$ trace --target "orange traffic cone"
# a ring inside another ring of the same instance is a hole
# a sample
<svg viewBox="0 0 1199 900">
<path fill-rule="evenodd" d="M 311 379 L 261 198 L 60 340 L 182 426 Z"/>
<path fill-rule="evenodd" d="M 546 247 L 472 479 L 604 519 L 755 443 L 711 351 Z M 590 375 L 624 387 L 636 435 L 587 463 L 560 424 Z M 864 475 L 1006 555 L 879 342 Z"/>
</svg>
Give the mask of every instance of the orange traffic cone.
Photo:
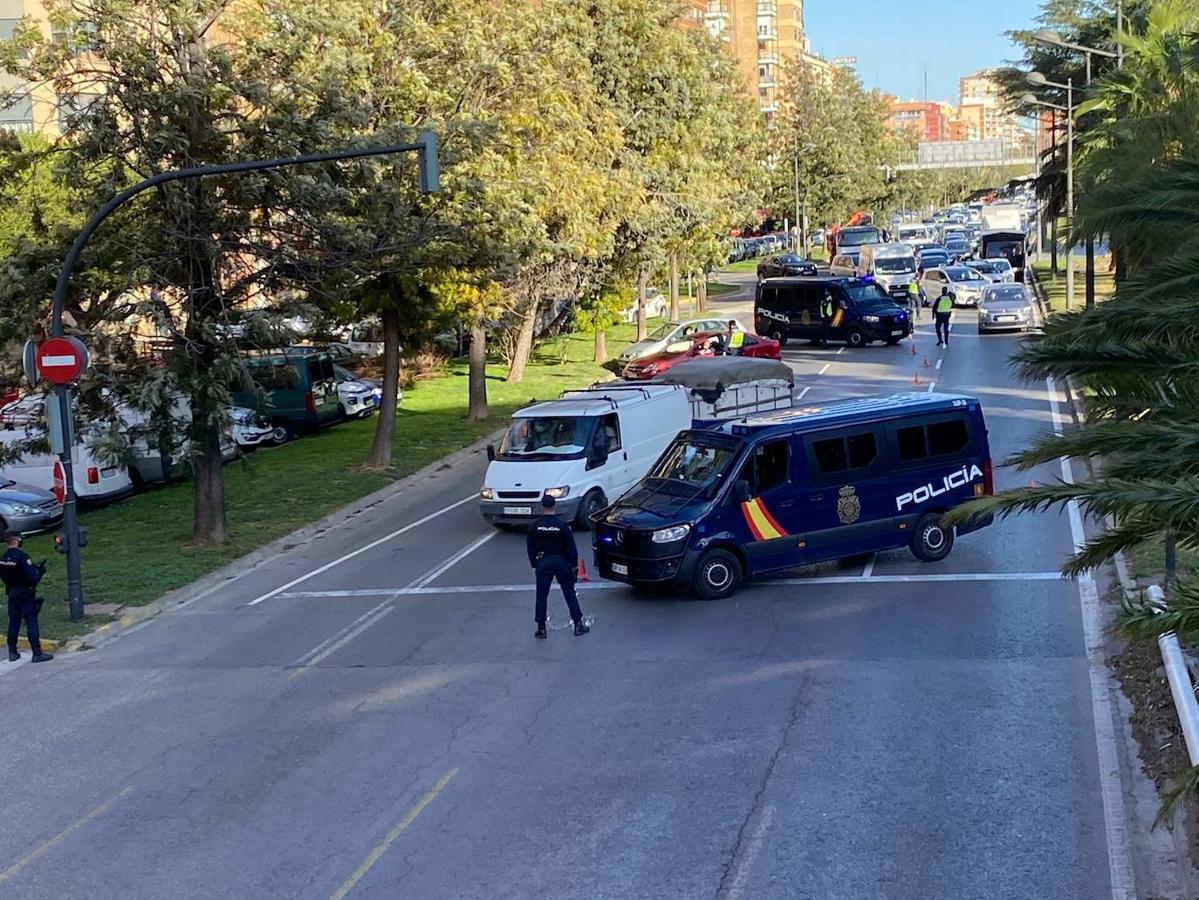
<svg viewBox="0 0 1199 900">
<path fill-rule="evenodd" d="M 918 354 L 918 350 L 914 340 L 910 344 L 910 352 L 912 356 L 916 356 Z"/>
<path fill-rule="evenodd" d="M 931 367 L 931 364 L 927 356 L 925 356 L 922 363 L 922 367 L 927 368 Z"/>
<path fill-rule="evenodd" d="M 915 373 L 913 381 L 914 385 L 918 385 L 921 383 L 920 381 L 918 369 Z"/>
<path fill-rule="evenodd" d="M 580 557 L 578 562 L 577 581 L 583 582 L 587 582 L 591 580 L 588 574 L 584 558 Z"/>
</svg>

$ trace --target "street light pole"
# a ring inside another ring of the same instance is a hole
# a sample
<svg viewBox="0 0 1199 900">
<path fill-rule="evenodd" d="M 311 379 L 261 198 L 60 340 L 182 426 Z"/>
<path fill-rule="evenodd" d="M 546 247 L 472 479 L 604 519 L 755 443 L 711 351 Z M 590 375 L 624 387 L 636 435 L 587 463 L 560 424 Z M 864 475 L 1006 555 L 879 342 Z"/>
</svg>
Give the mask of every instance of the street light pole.
<svg viewBox="0 0 1199 900">
<path fill-rule="evenodd" d="M 132 198 L 153 187 L 171 182 L 195 178 L 269 170 L 306 164 L 348 160 L 410 152 L 418 153 L 421 192 L 437 193 L 440 182 L 437 141 L 433 131 L 420 131 L 416 143 L 368 147 L 299 156 L 197 167 L 163 172 L 135 184 L 115 195 L 88 220 L 68 251 L 58 278 L 52 304 L 50 336 L 63 336 L 63 318 L 70 278 L 90 237 L 109 216 Z M 63 446 L 58 450 L 64 476 L 63 530 L 67 561 L 69 616 L 71 621 L 80 621 L 85 613 L 79 536 L 77 495 L 74 488 L 72 459 L 73 433 L 72 393 L 70 385 L 61 385 L 56 388 Z"/>
<path fill-rule="evenodd" d="M 1073 247 L 1074 197 L 1074 172 L 1073 159 L 1074 137 L 1073 102 L 1073 87 L 1072 78 L 1067 78 L 1067 189 L 1066 212 L 1067 221 L 1066 272 L 1067 311 L 1073 310 L 1074 301 L 1074 268 L 1072 251 Z"/>
</svg>

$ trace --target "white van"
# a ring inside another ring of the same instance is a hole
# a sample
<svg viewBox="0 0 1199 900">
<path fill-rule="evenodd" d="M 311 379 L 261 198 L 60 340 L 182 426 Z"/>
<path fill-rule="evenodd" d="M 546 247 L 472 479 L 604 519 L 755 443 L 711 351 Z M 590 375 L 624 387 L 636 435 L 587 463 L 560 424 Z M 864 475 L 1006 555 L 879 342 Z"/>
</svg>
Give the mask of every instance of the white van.
<svg viewBox="0 0 1199 900">
<path fill-rule="evenodd" d="M 102 463 L 90 447 L 77 443 L 72 450 L 73 479 L 77 496 L 81 505 L 99 505 L 120 499 L 132 493 L 134 486 L 126 466 Z M 53 492 L 55 455 L 48 453 L 25 452 L 19 460 L 0 464 L 0 478 L 9 479 Z M 0 430 L 0 443 L 6 446 L 38 436 L 41 432 L 20 428 L 11 430 Z"/>
<path fill-rule="evenodd" d="M 922 223 L 903 223 L 897 226 L 897 235 L 899 242 L 906 242 L 914 240 L 929 240 L 933 238 L 932 230 L 926 225 Z"/>
<path fill-rule="evenodd" d="M 893 296 L 906 295 L 909 283 L 915 278 L 917 267 L 914 251 L 909 245 L 902 243 L 888 243 L 863 246 L 858 266 L 861 276 L 873 276 L 877 284 Z"/>
<path fill-rule="evenodd" d="M 678 385 L 639 385 L 607 383 L 568 393 L 558 400 L 538 403 L 517 412 L 499 447 L 488 447 L 490 462 L 480 494 L 480 511 L 487 521 L 498 526 L 527 524 L 540 513 L 539 504 L 544 493 L 555 497 L 559 515 L 584 529 L 590 527 L 589 516 L 613 502 L 639 480 L 678 432 L 691 426 L 691 408 L 686 390 Z"/>
</svg>

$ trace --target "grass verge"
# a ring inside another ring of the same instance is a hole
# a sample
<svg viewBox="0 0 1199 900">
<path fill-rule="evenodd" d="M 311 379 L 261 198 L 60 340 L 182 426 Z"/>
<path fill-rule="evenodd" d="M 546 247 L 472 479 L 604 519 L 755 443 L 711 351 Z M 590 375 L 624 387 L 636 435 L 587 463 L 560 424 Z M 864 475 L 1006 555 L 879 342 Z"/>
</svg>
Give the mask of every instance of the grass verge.
<svg viewBox="0 0 1199 900">
<path fill-rule="evenodd" d="M 86 599 L 90 602 L 141 606 L 437 460 L 493 431 L 513 412 L 533 400 L 557 397 L 563 390 L 588 384 L 608 374 L 592 361 L 593 341 L 588 335 L 572 335 L 540 346 L 521 383 L 507 384 L 503 365 L 488 366 L 488 385 L 491 419 L 480 423 L 466 422 L 467 370 L 465 360 L 456 360 L 447 375 L 419 383 L 406 392 L 397 416 L 394 462 L 386 472 L 371 472 L 361 469 L 373 439 L 375 418 L 348 422 L 278 448 L 261 450 L 225 468 L 228 518 L 233 540 L 218 550 L 191 544 L 192 488 L 188 481 L 152 490 L 111 506 L 82 514 L 82 522 L 91 529 L 89 545 L 83 552 Z M 68 622 L 66 604 L 65 558 L 54 553 L 50 535 L 29 538 L 25 547 L 35 560 L 48 559 L 50 568 L 38 592 L 47 600 L 40 621 L 43 635 L 54 640 L 77 636 L 107 621 L 107 617 L 90 616 L 81 623 Z M 622 325 L 608 331 L 608 344 L 615 352 L 635 338 L 636 327 Z"/>
<path fill-rule="evenodd" d="M 1065 270 L 1059 265 L 1059 273 L 1056 277 L 1052 275 L 1049 261 L 1033 263 L 1037 278 L 1045 294 L 1047 302 L 1053 312 L 1062 312 L 1066 310 L 1067 295 Z M 1109 257 L 1096 257 L 1095 293 L 1097 302 L 1101 302 L 1109 298 L 1114 291 L 1114 282 L 1112 273 L 1108 271 Z M 1075 284 L 1075 297 L 1074 308 L 1079 309 L 1085 305 L 1085 280 L 1082 261 L 1076 259 Z"/>
</svg>

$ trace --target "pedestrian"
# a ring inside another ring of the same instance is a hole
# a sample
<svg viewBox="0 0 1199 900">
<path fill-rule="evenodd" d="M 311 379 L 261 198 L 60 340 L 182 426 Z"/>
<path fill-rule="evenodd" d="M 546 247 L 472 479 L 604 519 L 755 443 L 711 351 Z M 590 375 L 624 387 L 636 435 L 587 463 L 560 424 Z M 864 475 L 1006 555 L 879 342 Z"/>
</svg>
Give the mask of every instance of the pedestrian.
<svg viewBox="0 0 1199 900">
<path fill-rule="evenodd" d="M 530 525 L 527 541 L 527 552 L 530 565 L 536 571 L 536 595 L 535 618 L 537 626 L 535 637 L 543 639 L 547 637 L 546 626 L 547 600 L 550 587 L 556 578 L 565 598 L 574 626 L 574 635 L 579 636 L 589 633 L 590 627 L 584 623 L 575 588 L 575 583 L 578 564 L 578 552 L 570 526 L 555 514 L 556 500 L 548 495 L 543 495 L 541 502 L 542 515 Z"/>
<path fill-rule="evenodd" d="M 831 331 L 835 311 L 833 298 L 830 291 L 825 290 L 820 308 L 822 327 L 819 342 L 822 347 L 827 347 Z"/>
<path fill-rule="evenodd" d="M 947 286 L 943 286 L 941 294 L 937 299 L 934 306 L 934 316 L 936 333 L 938 338 L 937 346 L 947 348 L 949 344 L 950 321 L 953 310 L 953 298 L 949 295 Z"/>
<path fill-rule="evenodd" d="M 922 302 L 922 291 L 919 282 L 914 276 L 908 284 L 908 298 L 909 304 L 912 310 L 912 318 L 917 321 L 920 317 L 920 313 Z"/>
<path fill-rule="evenodd" d="M 727 355 L 741 355 L 744 347 L 745 333 L 739 329 L 736 320 L 729 320 L 727 324 L 728 331 L 724 341 L 724 353 Z"/>
<path fill-rule="evenodd" d="M 22 621 L 24 621 L 34 663 L 52 660 L 52 654 L 41 652 L 38 616 L 42 602 L 36 595 L 36 587 L 45 573 L 46 565 L 45 560 L 35 565 L 22 548 L 23 538 L 20 532 L 7 529 L 0 534 L 0 540 L 7 542 L 7 549 L 0 559 L 0 578 L 6 587 L 8 620 L 7 641 L 10 663 L 20 659 L 17 643 Z"/>
</svg>

